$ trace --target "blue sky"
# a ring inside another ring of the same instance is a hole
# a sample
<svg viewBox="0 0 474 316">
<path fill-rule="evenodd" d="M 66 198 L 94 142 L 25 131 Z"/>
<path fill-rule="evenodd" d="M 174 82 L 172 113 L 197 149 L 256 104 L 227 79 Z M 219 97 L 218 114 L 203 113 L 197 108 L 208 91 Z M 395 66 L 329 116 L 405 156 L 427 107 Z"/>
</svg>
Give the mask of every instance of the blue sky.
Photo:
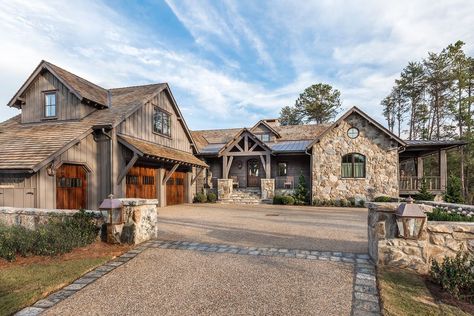
<svg viewBox="0 0 474 316">
<path fill-rule="evenodd" d="M 466 51 L 474 56 L 474 0 L 445 1 L 260 1 L 181 1 L 167 0 L 127 1 L 123 0 L 105 1 L 62 1 L 0 0 L 0 104 L 5 105 L 40 61 L 45 59 L 107 88 L 168 81 L 190 128 L 195 129 L 247 126 L 261 118 L 276 117 L 283 106 L 292 105 L 299 94 L 309 85 L 320 82 L 329 83 L 341 91 L 344 109 L 357 105 L 382 122 L 380 101 L 390 90 L 394 80 L 409 61 L 422 59 L 430 51 L 437 51 L 459 39 L 466 41 Z M 16 110 L 0 105 L 0 121 L 17 114 Z"/>
</svg>

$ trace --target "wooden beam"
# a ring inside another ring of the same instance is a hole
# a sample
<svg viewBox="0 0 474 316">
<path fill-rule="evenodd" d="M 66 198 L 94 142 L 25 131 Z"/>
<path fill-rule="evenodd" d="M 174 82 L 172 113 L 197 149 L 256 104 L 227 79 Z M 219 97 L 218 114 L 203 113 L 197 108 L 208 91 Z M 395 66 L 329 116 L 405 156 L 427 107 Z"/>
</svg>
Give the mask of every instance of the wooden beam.
<svg viewBox="0 0 474 316">
<path fill-rule="evenodd" d="M 247 152 L 248 152 L 248 135 L 245 135 L 244 142 L 244 151 Z"/>
<path fill-rule="evenodd" d="M 222 177 L 223 179 L 227 179 L 226 175 L 227 173 L 226 174 L 227 164 L 227 155 L 223 155 L 225 156 L 222 156 L 223 160 L 222 171 Z"/>
<path fill-rule="evenodd" d="M 258 144 L 256 141 L 255 143 L 249 150 L 251 153 L 258 145 Z"/>
<path fill-rule="evenodd" d="M 176 170 L 179 166 L 179 165 L 177 162 L 167 174 L 164 178 L 162 184 L 165 185 L 167 181 L 168 181 L 171 176 Z"/>
<path fill-rule="evenodd" d="M 253 156 L 266 155 L 271 153 L 264 151 L 255 151 L 253 152 L 232 152 L 226 153 L 226 156 Z"/>
<path fill-rule="evenodd" d="M 191 183 L 189 184 L 193 185 L 197 179 L 202 173 L 205 169 L 206 168 L 201 168 L 194 178 L 191 179 Z"/>
<path fill-rule="evenodd" d="M 439 155 L 439 160 L 440 176 L 440 180 L 441 190 L 444 191 L 446 190 L 447 184 L 447 155 L 446 150 L 440 150 Z"/>
<path fill-rule="evenodd" d="M 135 152 L 133 156 L 124 169 L 123 168 L 117 179 L 117 184 L 121 184 L 121 183 L 123 179 L 131 168 L 139 158 L 137 154 Z"/>
<path fill-rule="evenodd" d="M 242 153 L 244 151 L 241 146 L 237 143 L 236 145 L 235 143 L 235 147 L 237 147 Z"/>
</svg>

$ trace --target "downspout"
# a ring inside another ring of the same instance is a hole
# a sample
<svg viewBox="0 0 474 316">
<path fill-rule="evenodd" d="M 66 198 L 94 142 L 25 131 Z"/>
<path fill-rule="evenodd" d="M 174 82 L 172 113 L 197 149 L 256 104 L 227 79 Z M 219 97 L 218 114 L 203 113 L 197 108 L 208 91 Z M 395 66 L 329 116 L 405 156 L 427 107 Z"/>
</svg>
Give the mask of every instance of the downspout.
<svg viewBox="0 0 474 316">
<path fill-rule="evenodd" d="M 313 169 L 313 154 L 308 152 L 308 148 L 305 149 L 305 154 L 309 155 L 310 157 L 310 205 L 313 205 Z"/>
<path fill-rule="evenodd" d="M 104 135 L 109 139 L 109 143 L 110 157 L 109 156 L 110 162 L 110 190 L 111 194 L 114 194 L 114 190 L 113 173 L 113 142 L 112 135 L 109 135 L 105 130 L 105 128 L 102 128 L 101 130 Z"/>
</svg>

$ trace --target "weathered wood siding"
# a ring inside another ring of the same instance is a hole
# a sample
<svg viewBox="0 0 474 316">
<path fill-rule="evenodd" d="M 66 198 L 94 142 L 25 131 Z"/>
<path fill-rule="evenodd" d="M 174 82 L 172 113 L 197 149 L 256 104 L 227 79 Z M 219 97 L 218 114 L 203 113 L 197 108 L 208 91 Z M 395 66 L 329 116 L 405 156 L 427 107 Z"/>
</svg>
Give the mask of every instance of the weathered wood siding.
<svg viewBox="0 0 474 316">
<path fill-rule="evenodd" d="M 296 189 L 300 175 L 302 172 L 305 178 L 306 186 L 309 189 L 311 181 L 311 164 L 309 155 L 304 154 L 302 155 L 279 155 L 275 157 L 272 157 L 271 172 L 271 177 L 275 179 L 278 175 L 278 162 L 287 162 L 287 176 L 292 176 L 294 179 L 294 185 Z"/>
<path fill-rule="evenodd" d="M 192 153 L 191 144 L 181 123 L 177 118 L 177 114 L 172 106 L 170 98 L 167 92 L 163 91 L 133 114 L 118 126 L 117 131 L 122 134 L 131 136 L 169 147 Z M 171 114 L 171 137 L 164 136 L 153 132 L 153 123 L 154 107 L 156 106 Z"/>
<path fill-rule="evenodd" d="M 22 123 L 39 122 L 44 119 L 44 92 L 47 91 L 56 90 L 57 94 L 56 99 L 57 120 L 71 120 L 83 118 L 93 111 L 95 110 L 95 108 L 84 104 L 73 94 L 54 76 L 49 72 L 45 71 L 36 78 L 22 96 L 25 100 L 26 104 L 22 106 Z"/>
<path fill-rule="evenodd" d="M 24 208 L 32 208 L 36 207 L 36 191 L 37 179 L 36 174 L 32 175 L 8 174 L 0 175 L 0 206 L 12 206 Z"/>
<path fill-rule="evenodd" d="M 109 145 L 108 140 L 104 137 L 99 138 L 97 143 L 94 139 L 94 135 L 90 134 L 80 142 L 69 149 L 58 157 L 59 160 L 68 163 L 86 164 L 92 170 L 87 173 L 87 199 L 86 204 L 88 209 L 97 209 L 99 205 L 110 193 L 110 179 Z M 56 177 L 47 175 L 46 167 L 38 172 L 38 207 L 43 208 L 56 208 Z"/>
</svg>

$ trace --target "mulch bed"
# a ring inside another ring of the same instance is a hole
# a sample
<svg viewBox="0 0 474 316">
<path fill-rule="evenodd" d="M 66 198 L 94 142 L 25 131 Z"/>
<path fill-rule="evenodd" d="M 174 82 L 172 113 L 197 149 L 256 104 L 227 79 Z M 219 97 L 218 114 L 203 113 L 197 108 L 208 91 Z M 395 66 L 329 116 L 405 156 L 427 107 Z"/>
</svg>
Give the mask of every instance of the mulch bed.
<svg viewBox="0 0 474 316">
<path fill-rule="evenodd" d="M 474 315 L 474 304 L 465 301 L 459 300 L 454 297 L 450 294 L 442 289 L 440 285 L 434 283 L 427 278 L 426 278 L 425 282 L 426 286 L 436 301 L 440 301 L 448 305 L 455 306 L 467 313 Z"/>
<path fill-rule="evenodd" d="M 98 241 L 84 247 L 77 248 L 68 253 L 57 256 L 35 256 L 23 257 L 17 256 L 15 261 L 9 262 L 1 258 L 0 259 L 0 269 L 16 266 L 25 266 L 36 263 L 42 263 L 46 264 L 48 263 L 88 258 L 116 257 L 132 248 L 130 245 L 113 245 Z"/>
</svg>

